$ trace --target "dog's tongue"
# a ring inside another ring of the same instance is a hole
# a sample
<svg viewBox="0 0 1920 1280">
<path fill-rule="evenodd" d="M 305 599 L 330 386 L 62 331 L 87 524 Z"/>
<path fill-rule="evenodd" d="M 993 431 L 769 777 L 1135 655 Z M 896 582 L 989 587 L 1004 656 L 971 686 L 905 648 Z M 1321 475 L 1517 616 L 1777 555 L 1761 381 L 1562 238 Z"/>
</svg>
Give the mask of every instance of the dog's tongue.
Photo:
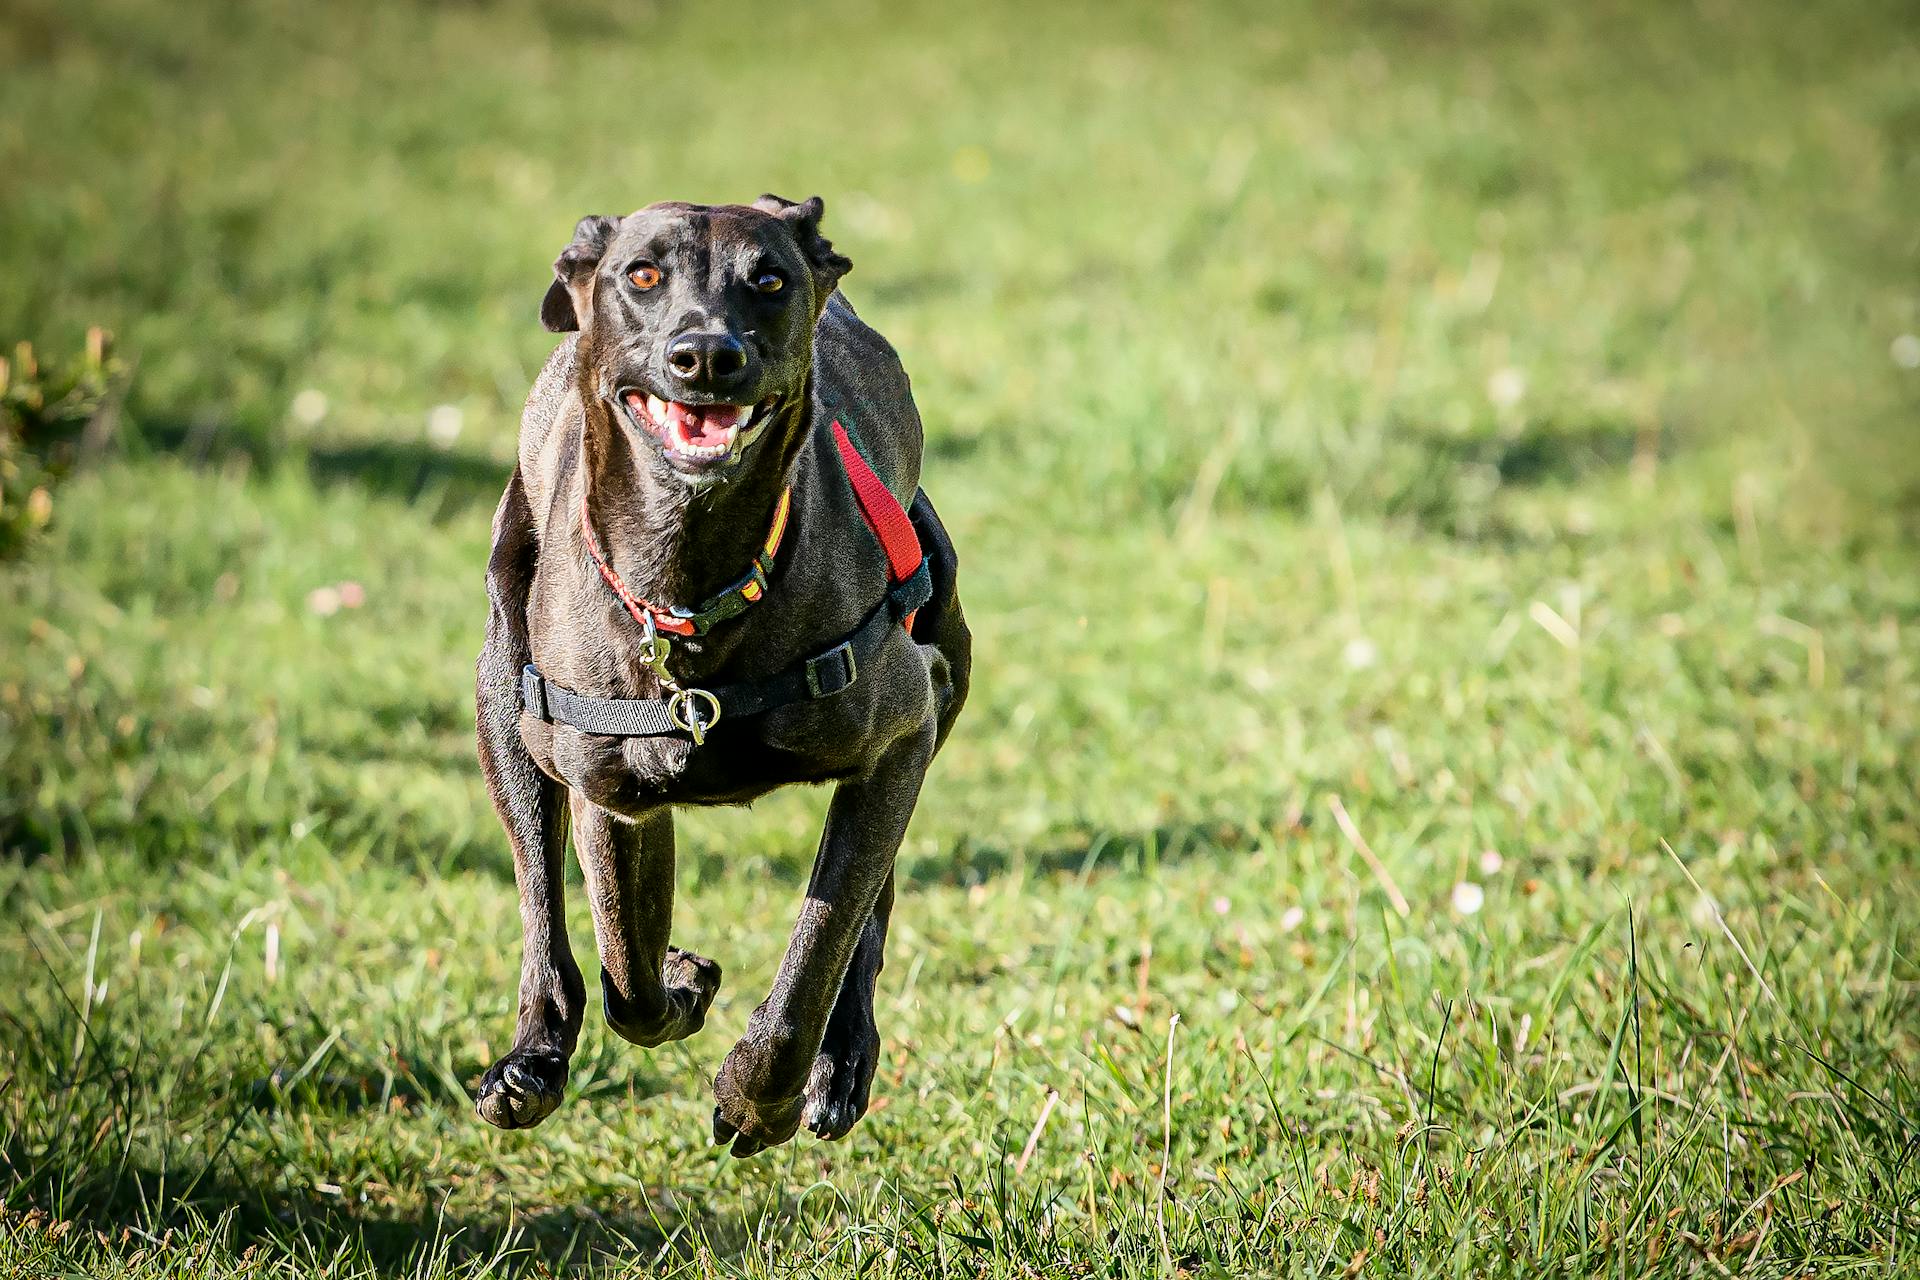
<svg viewBox="0 0 1920 1280">
<path fill-rule="evenodd" d="M 673 402 L 668 405 L 668 421 L 690 445 L 707 447 L 727 443 L 727 431 L 737 424 L 746 412 L 746 406 L 720 405 L 691 406 Z"/>
</svg>

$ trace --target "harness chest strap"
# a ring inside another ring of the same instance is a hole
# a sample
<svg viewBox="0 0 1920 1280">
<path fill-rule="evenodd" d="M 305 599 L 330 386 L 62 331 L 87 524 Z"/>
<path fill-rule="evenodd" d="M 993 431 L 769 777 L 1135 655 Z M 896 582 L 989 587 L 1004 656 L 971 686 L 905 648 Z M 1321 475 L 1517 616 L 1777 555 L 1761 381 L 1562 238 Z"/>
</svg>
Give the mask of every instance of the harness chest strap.
<svg viewBox="0 0 1920 1280">
<path fill-rule="evenodd" d="M 834 440 L 864 520 L 887 556 L 889 588 L 881 602 L 849 637 L 771 678 L 710 689 L 687 689 L 662 699 L 611 699 L 581 695 L 545 679 L 532 662 L 522 670 L 522 707 L 537 719 L 607 736 L 663 736 L 692 730 L 697 743 L 706 729 L 726 718 L 755 714 L 778 706 L 830 696 L 855 683 L 861 665 L 875 656 L 893 625 L 911 626 L 916 611 L 932 597 L 931 570 L 906 511 L 867 461 L 843 424 L 832 422 Z M 765 548 L 748 575 L 695 611 L 663 610 L 633 596 L 600 553 L 583 500 L 583 527 L 590 554 L 604 579 L 638 623 L 679 634 L 703 634 L 712 624 L 737 615 L 765 594 L 773 560 L 789 518 L 791 489 L 783 492 Z"/>
<path fill-rule="evenodd" d="M 531 662 L 523 668 L 521 683 L 523 708 L 539 720 L 568 725 L 583 732 L 612 736 L 662 736 L 686 732 L 688 711 L 702 716 L 705 727 L 782 706 L 831 696 L 854 684 L 862 666 L 876 656 L 893 628 L 931 598 L 931 568 L 924 560 L 910 579 L 892 586 L 880 604 L 846 639 L 769 678 L 703 690 L 689 690 L 665 699 L 617 699 L 583 696 L 545 679 Z M 683 697 L 698 698 L 700 705 L 690 707 L 679 703 Z"/>
</svg>

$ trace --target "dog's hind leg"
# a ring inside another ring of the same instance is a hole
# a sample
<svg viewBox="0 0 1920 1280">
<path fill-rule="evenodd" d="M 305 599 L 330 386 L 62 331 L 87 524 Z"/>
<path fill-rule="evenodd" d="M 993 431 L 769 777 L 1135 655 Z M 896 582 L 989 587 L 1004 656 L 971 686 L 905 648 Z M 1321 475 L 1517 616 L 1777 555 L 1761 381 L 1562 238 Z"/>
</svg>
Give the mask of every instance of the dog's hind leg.
<svg viewBox="0 0 1920 1280">
<path fill-rule="evenodd" d="M 894 877 L 891 870 L 860 936 L 805 1087 L 803 1122 L 810 1131 L 823 1139 L 836 1140 L 846 1135 L 866 1111 L 881 1044 L 874 1013 L 876 983 L 884 962 L 884 951 L 894 896 Z"/>
<path fill-rule="evenodd" d="M 844 1136 L 866 1111 L 881 1044 L 874 1014 L 875 989 L 881 971 L 894 896 L 894 877 L 891 871 L 862 932 L 845 976 L 805 1090 L 804 1124 L 812 1133 L 831 1141 Z M 935 753 L 942 746 L 966 699 L 970 660 L 970 638 L 956 598 L 947 598 L 926 632 L 939 641 L 920 646 L 932 677 L 936 718 Z"/>
<path fill-rule="evenodd" d="M 728 1053 L 715 1080 L 714 1141 L 731 1143 L 734 1156 L 747 1156 L 790 1139 L 801 1123 L 807 1089 L 850 967 L 874 917 L 933 752 L 936 726 L 931 716 L 882 751 L 868 772 L 840 783 L 834 794 L 803 907 L 770 995 L 751 1015 L 745 1034 Z"/>
<path fill-rule="evenodd" d="M 859 937 L 804 1090 L 803 1123 L 811 1132 L 829 1141 L 843 1137 L 866 1112 L 881 1043 L 874 1014 L 875 989 L 881 971 L 895 890 L 892 868 Z M 967 698 L 971 663 L 971 640 L 957 594 L 957 555 L 925 491 L 917 493 L 909 514 L 930 563 L 933 594 L 915 618 L 912 636 L 919 643 L 932 679 L 936 720 L 935 753 L 945 741 Z"/>
<path fill-rule="evenodd" d="M 520 477 L 515 471 L 496 514 L 487 582 L 491 606 L 485 642 L 476 669 L 478 748 L 488 791 L 511 844 L 520 899 L 524 945 L 516 1033 L 511 1050 L 485 1073 L 476 1096 L 476 1111 L 489 1123 L 508 1130 L 537 1124 L 555 1109 L 563 1097 L 569 1061 L 576 1044 L 585 1002 L 584 982 L 570 948 L 564 918 L 563 863 L 568 825 L 561 788 L 541 771 L 529 755 L 519 733 L 519 676 L 528 656 L 525 604 L 536 550 Z"/>
<path fill-rule="evenodd" d="M 721 966 L 706 958 L 669 946 L 676 867 L 672 811 L 663 808 L 635 822 L 623 819 L 598 806 L 576 791 L 573 796 L 575 843 L 586 879 L 600 958 L 605 1015 L 610 1026 L 626 1040 L 648 1048 L 687 1037 L 700 1029 L 721 981 Z"/>
</svg>

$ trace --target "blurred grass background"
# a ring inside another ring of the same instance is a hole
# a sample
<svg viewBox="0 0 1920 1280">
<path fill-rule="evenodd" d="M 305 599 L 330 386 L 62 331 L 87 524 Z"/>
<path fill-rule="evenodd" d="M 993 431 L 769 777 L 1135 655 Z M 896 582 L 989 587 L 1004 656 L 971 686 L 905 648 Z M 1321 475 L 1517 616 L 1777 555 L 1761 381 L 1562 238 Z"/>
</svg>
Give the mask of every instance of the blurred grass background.
<svg viewBox="0 0 1920 1280">
<path fill-rule="evenodd" d="M 525 1268 L 797 1274 L 1494 1274 L 1914 1269 L 1916 898 L 1920 487 L 1920 26 L 1913 5 L 1032 5 L 336 4 L 8 0 L 0 26 L 0 339 L 75 353 L 104 325 L 123 361 L 117 449 L 54 490 L 46 531 L 0 574 L 0 973 L 11 990 L 0 1048 L 0 1263 L 25 1273 L 434 1275 Z M 855 305 L 902 350 L 930 431 L 927 483 L 958 541 L 980 665 L 974 704 L 937 768 L 902 855 L 906 892 L 882 989 L 883 1106 L 840 1148 L 802 1142 L 741 1166 L 702 1148 L 708 1079 L 769 977 L 801 890 L 823 794 L 682 819 L 681 932 L 729 972 L 712 1027 L 696 1041 L 646 1056 L 588 1024 L 568 1108 L 531 1134 L 495 1134 L 471 1118 L 464 1092 L 509 1033 L 518 937 L 509 858 L 472 763 L 470 689 L 487 535 L 526 388 L 549 346 L 536 303 L 575 218 L 667 198 L 744 199 L 821 192 Z"/>
</svg>

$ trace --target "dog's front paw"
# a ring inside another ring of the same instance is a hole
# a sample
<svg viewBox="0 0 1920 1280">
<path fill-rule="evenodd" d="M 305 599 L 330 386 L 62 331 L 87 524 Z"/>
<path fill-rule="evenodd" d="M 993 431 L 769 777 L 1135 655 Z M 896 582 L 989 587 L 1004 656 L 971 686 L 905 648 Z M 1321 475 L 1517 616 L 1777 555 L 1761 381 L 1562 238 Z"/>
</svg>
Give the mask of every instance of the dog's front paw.
<svg viewBox="0 0 1920 1280">
<path fill-rule="evenodd" d="M 716 1105 L 711 1123 L 714 1144 L 731 1144 L 731 1154 L 742 1159 L 789 1140 L 798 1130 L 805 1097 L 800 1091 L 784 1098 L 749 1091 L 742 1082 L 759 1072 L 756 1065 L 761 1054 L 759 1046 L 743 1041 L 728 1053 L 715 1080 Z"/>
<path fill-rule="evenodd" d="M 510 1053 L 487 1071 L 481 1081 L 475 1100 L 477 1114 L 488 1123 L 506 1130 L 526 1128 L 538 1124 L 556 1109 L 563 1097 L 568 1074 L 568 1059 L 556 1053 L 518 1051 Z"/>
<path fill-rule="evenodd" d="M 870 1021 L 844 1031 L 832 1027 L 811 1069 L 804 1093 L 803 1121 L 808 1130 L 829 1142 L 844 1137 L 866 1112 L 880 1045 L 879 1036 Z"/>
<path fill-rule="evenodd" d="M 670 947 L 662 964 L 662 982 L 684 1025 L 683 1035 L 691 1035 L 701 1028 L 722 981 L 722 968 L 717 962 L 688 951 Z"/>
<path fill-rule="evenodd" d="M 610 1026 L 625 1040 L 648 1049 L 689 1037 L 701 1029 L 722 980 L 721 967 L 715 962 L 691 952 L 670 947 L 661 966 L 662 1002 L 643 1014 L 615 985 L 610 975 L 603 969 L 602 980 L 605 1013 Z"/>
</svg>

